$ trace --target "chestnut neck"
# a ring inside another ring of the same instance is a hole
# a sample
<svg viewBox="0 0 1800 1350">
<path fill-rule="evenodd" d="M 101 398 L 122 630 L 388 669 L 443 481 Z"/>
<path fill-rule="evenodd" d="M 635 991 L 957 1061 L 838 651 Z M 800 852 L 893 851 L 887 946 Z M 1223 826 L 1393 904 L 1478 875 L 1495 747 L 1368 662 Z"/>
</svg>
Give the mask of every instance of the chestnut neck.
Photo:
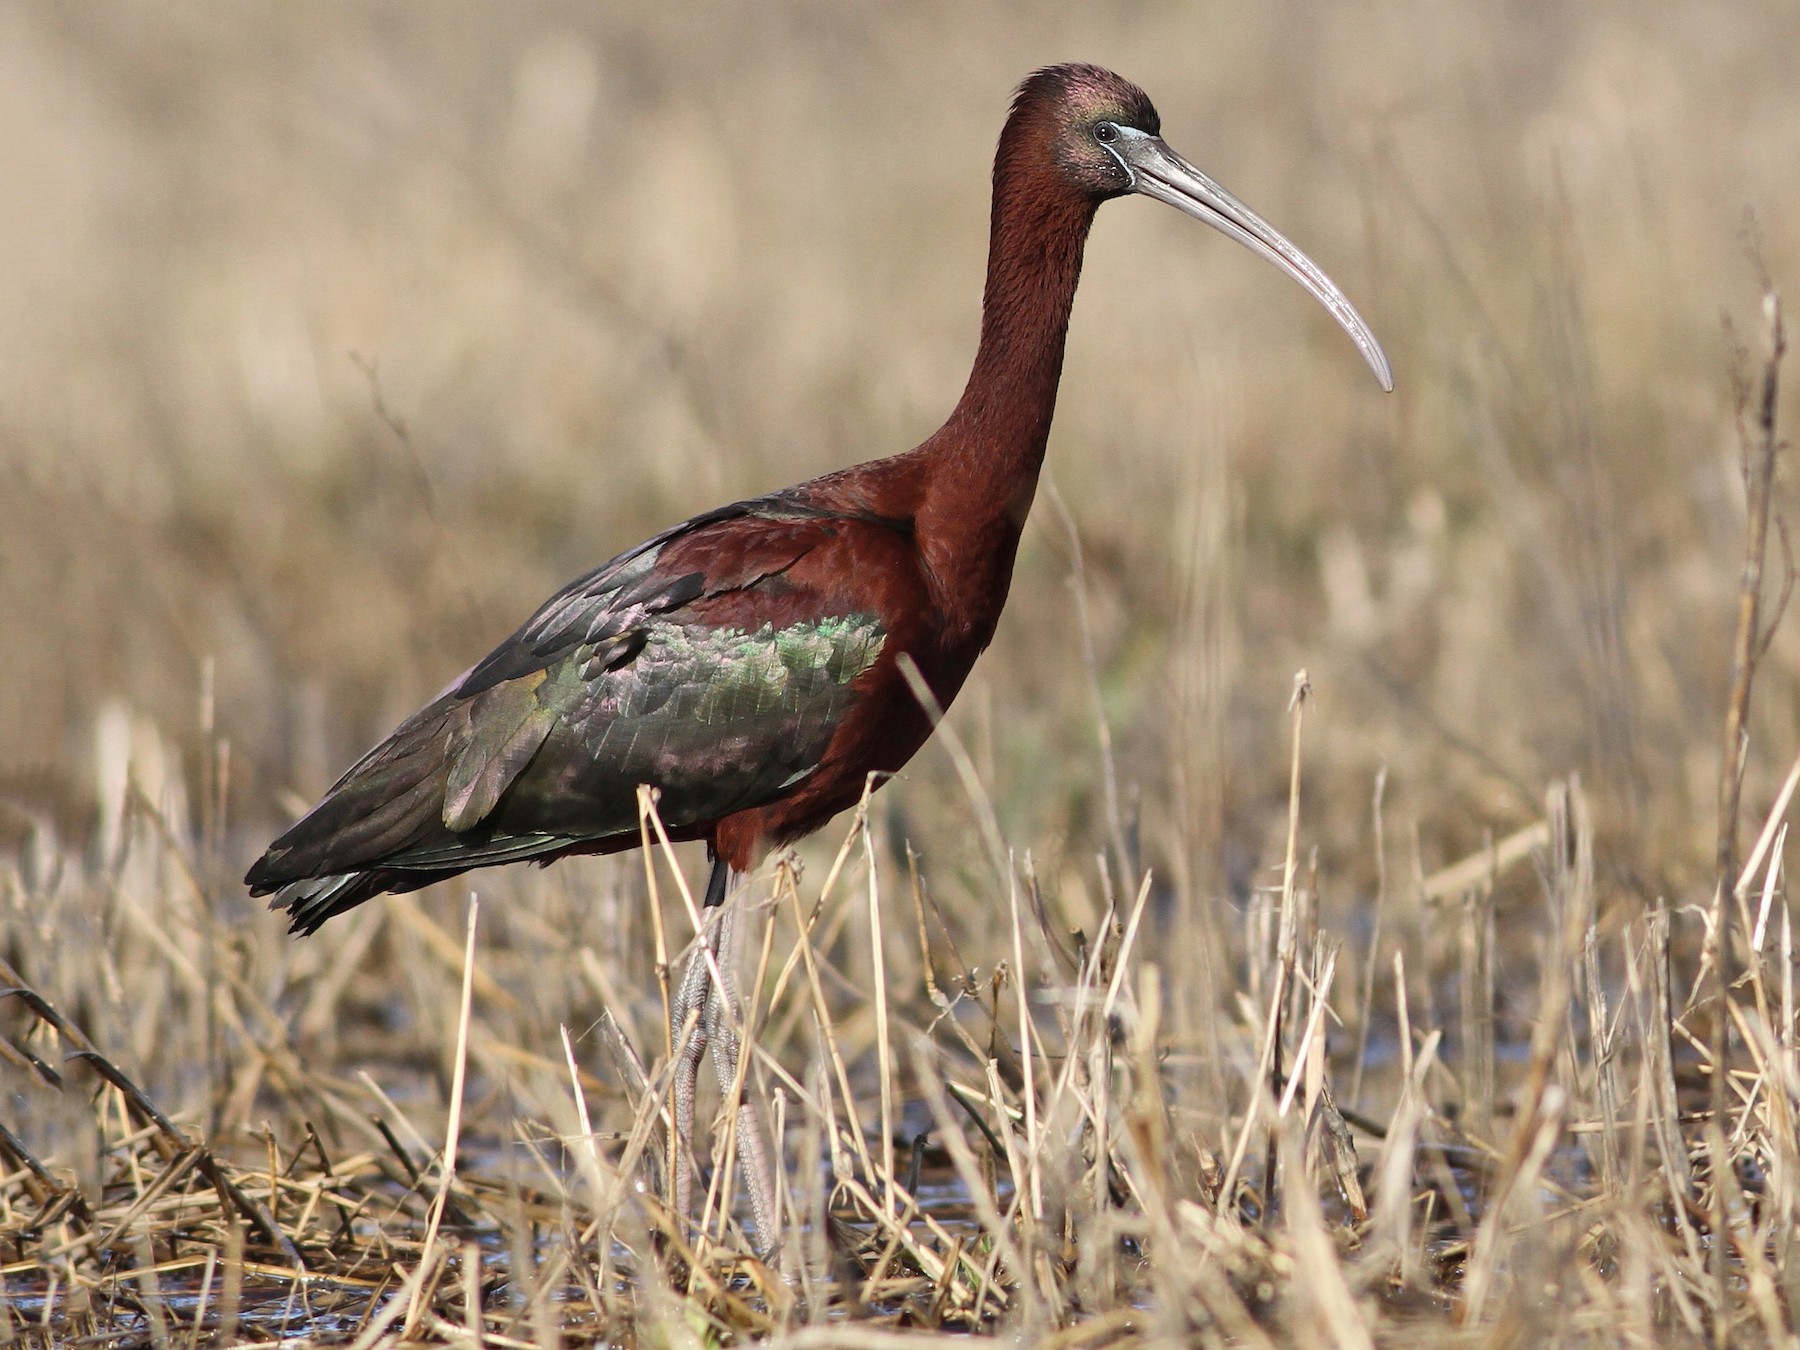
<svg viewBox="0 0 1800 1350">
<path fill-rule="evenodd" d="M 928 468 L 918 518 L 922 546 L 938 575 L 997 616 L 1010 576 L 1013 554 L 1032 499 L 1047 444 L 1064 357 L 1067 329 L 1087 235 L 1099 202 L 1065 183 L 1049 155 L 1049 135 L 1027 110 L 1018 111 L 1004 130 L 995 163 L 989 252 L 979 346 L 965 390 L 945 424 L 918 449 Z"/>
</svg>

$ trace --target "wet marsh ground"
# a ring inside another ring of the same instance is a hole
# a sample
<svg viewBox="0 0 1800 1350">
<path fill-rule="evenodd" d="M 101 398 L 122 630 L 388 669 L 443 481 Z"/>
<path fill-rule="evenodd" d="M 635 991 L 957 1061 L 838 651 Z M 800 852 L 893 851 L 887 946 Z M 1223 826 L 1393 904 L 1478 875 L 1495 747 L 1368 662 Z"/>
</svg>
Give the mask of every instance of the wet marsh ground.
<svg viewBox="0 0 1800 1350">
<path fill-rule="evenodd" d="M 1800 720 L 1800 638 L 1786 603 L 1795 492 L 1776 454 L 1757 626 L 1741 631 L 1744 561 L 1765 453 L 1766 291 L 1799 277 L 1797 21 L 1782 5 L 1435 6 L 727 7 L 705 13 L 598 6 L 400 8 L 42 5 L 0 14 L 0 246 L 0 857 L 0 1343 L 876 1344 L 979 1331 L 1038 1345 L 1780 1344 L 1800 1326 L 1794 965 L 1784 846 Z M 659 1204 L 666 1051 L 660 971 L 689 945 L 689 850 L 500 871 L 362 908 L 301 943 L 240 889 L 246 862 L 351 759 L 569 577 L 675 518 L 919 440 L 955 399 L 974 340 L 991 150 L 1009 87 L 1032 65 L 1076 57 L 1111 64 L 1150 90 L 1171 143 L 1291 235 L 1343 284 L 1390 351 L 1399 387 L 1384 399 L 1331 321 L 1255 258 L 1140 202 L 1107 206 L 1091 242 L 1050 460 L 1002 630 L 938 737 L 899 781 L 754 880 L 740 957 L 756 1046 L 741 1087 L 778 1127 L 787 1168 L 782 1251 L 761 1263 L 714 1157 L 704 1233 L 684 1232 Z"/>
</svg>

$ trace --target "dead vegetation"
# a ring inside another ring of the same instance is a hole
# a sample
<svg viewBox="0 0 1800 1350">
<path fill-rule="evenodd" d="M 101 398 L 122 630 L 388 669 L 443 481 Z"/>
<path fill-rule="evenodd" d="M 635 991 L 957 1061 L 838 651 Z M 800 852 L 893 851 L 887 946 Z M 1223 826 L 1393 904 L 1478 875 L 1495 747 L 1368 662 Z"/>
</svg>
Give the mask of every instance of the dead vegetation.
<svg viewBox="0 0 1800 1350">
<path fill-rule="evenodd" d="M 100 742 L 128 759 L 97 774 L 120 787 L 112 857 L 26 857 L 7 877 L 10 931 L 37 979 L 2 964 L 10 1060 L 35 1128 L 0 1133 L 0 1330 L 8 1342 L 163 1346 L 261 1342 L 531 1346 L 638 1343 L 875 1345 L 932 1332 L 998 1332 L 1036 1344 L 1787 1344 L 1796 1321 L 1792 1226 L 1800 1211 L 1800 1056 L 1783 858 L 1798 760 L 1740 865 L 1734 816 L 1723 817 L 1715 903 L 1602 918 L 1590 805 L 1578 780 L 1551 785 L 1540 822 L 1441 873 L 1388 882 L 1380 782 L 1373 803 L 1379 886 L 1366 941 L 1348 943 L 1321 918 L 1319 873 L 1303 857 L 1307 680 L 1292 691 L 1289 828 L 1277 877 L 1206 950 L 1236 977 L 1228 995 L 1191 1012 L 1193 954 L 1152 940 L 1166 896 L 1152 873 L 1095 859 L 1105 910 L 1090 931 L 1057 921 L 1028 858 L 1009 850 L 960 737 L 943 729 L 990 867 L 982 886 L 1003 942 L 984 969 L 970 963 L 916 856 L 883 859 L 865 806 L 816 885 L 789 855 L 747 895 L 745 1057 L 721 1094 L 701 1213 L 691 1229 L 669 1211 L 667 971 L 700 916 L 671 849 L 647 848 L 641 891 L 623 863 L 596 867 L 613 920 L 641 910 L 653 935 L 558 929 L 576 901 L 547 874 L 502 882 L 506 922 L 485 933 L 473 895 L 463 944 L 408 897 L 359 911 L 329 962 L 217 912 L 203 844 L 166 783 L 145 780 L 154 733 Z M 1727 744 L 1740 744 L 1765 636 L 1760 610 L 1782 338 L 1772 294 L 1766 360 L 1742 395 L 1752 524 Z M 735 1103 L 746 1097 L 773 1120 L 784 1158 L 782 1241 L 765 1263 L 732 1195 Z M 114 1027 L 146 1070 L 176 1083 L 204 1064 L 206 1118 L 180 1125 L 81 1026 L 83 1016 Z M 1497 897 L 1529 857 L 1537 875 L 1527 940 L 1497 926 Z M 542 1004 L 603 1010 L 552 1040 Z M 92 932 L 94 941 L 30 945 L 32 932 Z M 1738 765 L 1726 760 L 1721 801 L 1734 810 Z M 78 1012 L 64 1013 L 43 989 L 74 991 Z"/>
<path fill-rule="evenodd" d="M 1737 396 L 1721 373 L 1716 306 L 1745 292 L 1738 214 L 1793 146 L 1792 15 L 1751 5 L 1735 46 L 1706 6 L 1552 19 L 1524 4 L 1318 22 L 1322 54 L 1285 40 L 1283 11 L 1243 22 L 1151 5 L 1152 44 L 1100 5 L 990 31 L 955 5 L 930 11 L 973 54 L 951 79 L 890 14 L 789 4 L 767 26 L 547 7 L 528 31 L 449 5 L 427 43 L 397 38 L 380 8 L 237 16 L 16 6 L 0 51 L 12 110 L 0 231 L 18 265 L 0 275 L 0 426 L 0 1205 L 0 1344 L 872 1345 L 978 1331 L 1037 1345 L 1790 1344 L 1795 1336 L 1800 1084 L 1785 847 L 1800 704 L 1772 322 L 1742 325 Z M 989 126 L 1022 66 L 1078 54 L 1141 79 L 1204 164 L 1329 264 L 1372 317 L 1402 377 L 1391 401 L 1248 266 L 1120 215 L 1095 237 L 1047 483 L 999 643 L 908 780 L 757 880 L 742 929 L 751 1051 L 738 1084 L 784 1141 L 786 1237 L 777 1261 L 754 1261 L 722 1154 L 705 1160 L 703 1224 L 687 1232 L 666 1212 L 664 971 L 692 935 L 687 855 L 571 862 L 376 903 L 298 944 L 241 894 L 241 867 L 295 803 L 558 580 L 672 517 L 916 438 L 952 395 L 972 330 Z M 1792 226 L 1768 216 L 1761 255 L 1792 276 Z"/>
</svg>

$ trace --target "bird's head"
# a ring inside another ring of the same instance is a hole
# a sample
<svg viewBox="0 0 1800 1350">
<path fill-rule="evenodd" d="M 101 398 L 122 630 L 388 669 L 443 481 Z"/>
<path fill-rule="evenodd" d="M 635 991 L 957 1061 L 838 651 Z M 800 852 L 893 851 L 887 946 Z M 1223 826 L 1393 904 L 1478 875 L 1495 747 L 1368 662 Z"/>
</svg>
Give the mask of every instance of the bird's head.
<svg viewBox="0 0 1800 1350">
<path fill-rule="evenodd" d="M 1021 84 L 1015 98 L 1015 115 L 1032 123 L 1065 185 L 1094 200 L 1107 200 L 1133 191 L 1131 174 L 1117 152 L 1120 141 L 1127 131 L 1152 138 L 1160 133 L 1160 117 L 1147 95 L 1130 81 L 1097 65 L 1073 63 L 1039 69 Z"/>
<path fill-rule="evenodd" d="M 1161 139 L 1161 119 L 1146 93 L 1123 77 L 1095 65 L 1073 63 L 1047 67 L 1030 75 L 1018 89 L 1008 129 L 1019 128 L 1046 156 L 1063 188 L 1095 203 L 1135 192 L 1159 200 L 1215 228 L 1271 262 L 1310 292 L 1349 334 L 1384 387 L 1392 390 L 1391 368 L 1370 329 L 1345 296 L 1316 264 L 1268 223 L 1172 149 Z"/>
</svg>

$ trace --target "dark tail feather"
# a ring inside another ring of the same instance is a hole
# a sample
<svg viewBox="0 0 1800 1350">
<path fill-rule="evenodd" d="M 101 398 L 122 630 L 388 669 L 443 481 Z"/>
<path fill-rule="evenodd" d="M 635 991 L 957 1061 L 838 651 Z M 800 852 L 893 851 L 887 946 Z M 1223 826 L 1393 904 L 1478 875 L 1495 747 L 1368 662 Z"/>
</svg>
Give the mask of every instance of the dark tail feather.
<svg viewBox="0 0 1800 1350">
<path fill-rule="evenodd" d="M 455 710 L 442 708 L 435 717 L 417 716 L 347 772 L 316 807 L 273 842 L 244 878 L 253 894 L 290 893 L 297 883 L 326 887 L 347 885 L 347 878 L 383 876 L 379 864 L 396 853 L 426 842 L 448 843 L 452 840 L 442 821 L 446 722 Z"/>
<path fill-rule="evenodd" d="M 285 910 L 289 917 L 289 933 L 309 936 L 331 918 L 347 911 L 380 894 L 412 891 L 458 874 L 463 868 L 428 871 L 375 870 L 307 879 L 282 887 L 270 901 L 270 910 Z"/>
<path fill-rule="evenodd" d="M 288 911 L 290 933 L 309 935 L 317 930 L 325 921 L 362 903 L 385 890 L 380 874 L 366 872 L 316 878 L 291 884 L 278 891 L 270 902 L 270 909 Z"/>
<path fill-rule="evenodd" d="M 546 860 L 588 841 L 560 834 L 509 834 L 483 819 L 542 744 L 550 728 L 550 718 L 537 707 L 532 686 L 503 686 L 473 703 L 447 697 L 416 714 L 342 776 L 318 805 L 277 839 L 244 878 L 253 896 L 273 895 L 270 908 L 288 911 L 292 933 L 311 934 L 328 920 L 381 893 L 412 891 L 479 866 L 528 859 Z M 453 812 L 462 825 L 454 830 L 445 822 L 447 789 L 453 779 L 458 790 Z"/>
</svg>

